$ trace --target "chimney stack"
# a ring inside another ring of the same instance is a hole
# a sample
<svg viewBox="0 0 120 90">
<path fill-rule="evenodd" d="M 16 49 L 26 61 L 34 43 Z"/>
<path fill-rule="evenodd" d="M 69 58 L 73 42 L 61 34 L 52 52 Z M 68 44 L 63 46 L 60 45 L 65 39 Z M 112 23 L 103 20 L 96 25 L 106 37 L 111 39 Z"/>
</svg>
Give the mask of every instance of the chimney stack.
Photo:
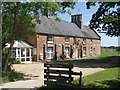
<svg viewBox="0 0 120 90">
<path fill-rule="evenodd" d="M 71 22 L 76 24 L 80 29 L 83 29 L 82 18 L 82 14 L 78 14 L 74 15 L 71 15 Z"/>
</svg>

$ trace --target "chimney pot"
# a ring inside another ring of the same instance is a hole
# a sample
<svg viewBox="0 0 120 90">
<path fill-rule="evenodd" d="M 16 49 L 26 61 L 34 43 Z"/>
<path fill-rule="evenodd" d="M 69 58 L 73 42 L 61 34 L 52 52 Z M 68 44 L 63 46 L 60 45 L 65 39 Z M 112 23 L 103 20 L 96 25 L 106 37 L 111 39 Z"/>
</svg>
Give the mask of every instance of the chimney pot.
<svg viewBox="0 0 120 90">
<path fill-rule="evenodd" d="M 72 15 L 71 18 L 71 22 L 76 24 L 80 29 L 83 29 L 82 20 L 82 14 L 75 14 L 77 15 Z"/>
</svg>

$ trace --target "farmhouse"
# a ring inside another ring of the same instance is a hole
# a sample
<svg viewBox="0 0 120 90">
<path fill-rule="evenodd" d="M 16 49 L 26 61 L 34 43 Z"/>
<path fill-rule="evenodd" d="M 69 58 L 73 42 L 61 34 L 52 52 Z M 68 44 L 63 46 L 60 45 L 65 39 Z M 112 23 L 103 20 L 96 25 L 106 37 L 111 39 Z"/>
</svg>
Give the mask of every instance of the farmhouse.
<svg viewBox="0 0 120 90">
<path fill-rule="evenodd" d="M 48 18 L 45 16 L 41 16 L 36 25 L 35 29 L 36 33 L 36 37 L 28 37 L 30 38 L 26 41 L 28 42 L 17 42 L 17 46 L 15 47 L 14 48 L 14 55 L 15 59 L 19 60 L 23 63 L 31 63 L 32 61 L 49 60 L 49 59 L 56 60 L 60 59 L 60 56 L 64 56 L 63 55 L 68 59 L 72 58 L 73 59 L 100 55 L 101 51 L 101 45 L 100 47 L 101 40 L 100 36 L 93 30 L 92 31 L 89 27 L 82 24 L 82 15 L 80 14 L 76 14 L 78 15 L 72 15 L 71 18 L 71 22 L 72 23 L 61 20 L 59 20 L 59 21 L 52 18 Z"/>
<path fill-rule="evenodd" d="M 99 35 L 93 30 L 92 31 L 89 27 L 82 24 L 82 15 L 80 14 L 76 14 L 78 15 L 72 15 L 71 18 L 71 24 L 70 22 L 62 21 L 64 20 L 58 21 L 52 18 L 48 18 L 44 16 L 41 16 L 39 20 L 37 25 L 36 26 L 35 30 L 37 34 L 36 38 L 31 38 L 27 41 L 32 44 L 34 48 L 34 52 L 36 52 L 33 56 L 33 60 L 38 60 L 36 61 L 42 60 L 46 60 L 51 59 L 55 60 L 60 59 L 60 58 L 61 55 L 65 55 L 67 59 L 72 58 L 77 58 L 88 57 L 93 56 L 100 55 L 101 51 L 100 45 L 101 41 L 101 39 Z"/>
</svg>

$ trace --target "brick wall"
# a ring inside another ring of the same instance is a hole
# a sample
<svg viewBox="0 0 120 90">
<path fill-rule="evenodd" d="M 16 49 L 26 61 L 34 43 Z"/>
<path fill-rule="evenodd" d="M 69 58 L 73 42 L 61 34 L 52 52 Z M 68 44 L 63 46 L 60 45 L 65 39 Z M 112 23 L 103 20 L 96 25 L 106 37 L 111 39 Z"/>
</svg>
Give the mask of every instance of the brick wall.
<svg viewBox="0 0 120 90">
<path fill-rule="evenodd" d="M 63 48 L 64 50 L 64 54 L 65 52 L 65 48 L 68 47 L 69 47 L 69 52 L 71 52 L 71 47 L 73 50 L 74 41 L 74 37 L 69 37 L 69 41 L 70 39 L 69 43 L 65 43 L 65 37 L 63 36 L 54 36 L 54 42 L 52 43 L 47 43 L 47 37 L 46 35 L 42 35 L 38 34 L 37 37 L 37 61 L 41 60 L 40 59 L 40 54 L 44 54 L 43 55 L 44 58 L 42 59 L 47 59 L 47 47 L 53 47 L 53 59 L 55 59 L 55 53 L 58 60 L 59 58 L 59 57 L 63 52 Z M 90 57 L 91 56 L 90 51 L 91 46 L 92 48 L 92 56 L 99 55 L 100 55 L 101 51 L 100 44 L 100 40 L 94 39 L 93 38 L 91 43 L 91 39 L 86 39 L 86 41 L 83 45 L 83 38 L 77 38 L 75 39 L 80 41 L 79 42 L 82 46 L 82 50 L 84 46 L 85 48 L 86 46 L 86 57 Z M 56 51 L 55 48 L 55 44 L 56 46 Z M 44 56 L 45 54 L 45 58 Z M 73 58 L 73 55 L 72 56 Z"/>
</svg>

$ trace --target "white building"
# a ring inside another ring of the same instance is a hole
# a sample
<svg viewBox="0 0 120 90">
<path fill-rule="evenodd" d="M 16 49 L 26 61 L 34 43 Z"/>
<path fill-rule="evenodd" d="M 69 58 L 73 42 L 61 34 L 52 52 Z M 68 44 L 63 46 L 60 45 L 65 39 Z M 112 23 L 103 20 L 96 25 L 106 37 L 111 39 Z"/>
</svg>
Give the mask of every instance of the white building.
<svg viewBox="0 0 120 90">
<path fill-rule="evenodd" d="M 22 41 L 15 41 L 13 47 L 12 52 L 12 56 L 11 57 L 16 59 L 14 60 L 17 60 L 21 62 L 22 63 L 31 63 L 32 61 L 32 53 L 33 47 L 26 42 Z M 11 45 L 7 43 L 6 45 L 8 45 L 4 48 L 7 50 L 7 48 L 11 47 L 9 46 Z"/>
</svg>

